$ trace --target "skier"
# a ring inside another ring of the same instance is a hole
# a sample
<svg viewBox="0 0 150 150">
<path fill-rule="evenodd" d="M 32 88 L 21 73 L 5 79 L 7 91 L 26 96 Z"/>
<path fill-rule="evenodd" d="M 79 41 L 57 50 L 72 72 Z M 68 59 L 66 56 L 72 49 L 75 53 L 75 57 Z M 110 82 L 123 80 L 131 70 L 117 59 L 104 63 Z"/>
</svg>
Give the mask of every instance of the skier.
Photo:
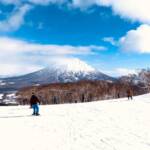
<svg viewBox="0 0 150 150">
<path fill-rule="evenodd" d="M 41 103 L 40 102 L 38 98 L 37 99 L 37 95 L 36 97 L 34 93 L 32 93 L 32 95 L 30 99 L 30 105 L 32 109 L 33 107 L 33 114 L 31 115 L 39 115 L 39 105 L 37 105 Z"/>
<path fill-rule="evenodd" d="M 128 101 L 130 98 L 132 100 L 133 99 L 132 95 L 133 96 L 132 90 L 130 89 L 128 89 L 127 92 Z"/>
</svg>

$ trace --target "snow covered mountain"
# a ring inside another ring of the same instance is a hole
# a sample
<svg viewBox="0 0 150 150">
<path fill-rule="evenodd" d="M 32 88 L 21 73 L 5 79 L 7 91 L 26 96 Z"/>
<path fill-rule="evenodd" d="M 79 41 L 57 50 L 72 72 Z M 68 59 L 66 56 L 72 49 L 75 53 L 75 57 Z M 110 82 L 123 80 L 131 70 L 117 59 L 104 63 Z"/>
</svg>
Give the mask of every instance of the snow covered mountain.
<svg viewBox="0 0 150 150">
<path fill-rule="evenodd" d="M 78 59 L 69 59 L 64 61 L 58 62 L 54 62 L 48 67 L 39 71 L 25 75 L 17 77 L 5 78 L 1 79 L 0 84 L 0 90 L 11 89 L 18 89 L 26 86 L 43 84 L 54 83 L 59 83 L 74 82 L 82 80 L 105 80 L 114 81 L 115 79 L 105 74 L 104 74 L 90 66 L 84 62 Z"/>
<path fill-rule="evenodd" d="M 131 83 L 137 85 L 138 84 L 146 86 L 150 84 L 150 69 L 143 69 L 139 71 L 138 70 L 137 74 L 133 74 L 126 76 L 121 77 L 120 79 L 122 82 L 126 82 Z"/>
</svg>

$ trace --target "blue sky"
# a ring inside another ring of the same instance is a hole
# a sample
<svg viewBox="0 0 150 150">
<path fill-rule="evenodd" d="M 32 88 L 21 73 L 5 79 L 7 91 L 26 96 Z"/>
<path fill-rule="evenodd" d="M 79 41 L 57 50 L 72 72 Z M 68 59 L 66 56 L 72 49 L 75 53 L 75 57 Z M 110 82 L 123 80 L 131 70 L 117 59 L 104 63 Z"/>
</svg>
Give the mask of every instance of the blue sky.
<svg viewBox="0 0 150 150">
<path fill-rule="evenodd" d="M 128 0 L 124 1 L 120 0 L 45 0 L 1 0 L 0 5 L 0 48 L 1 52 L 0 57 L 0 75 L 16 75 L 23 74 L 35 71 L 53 64 L 51 63 L 67 59 L 78 59 L 87 63 L 103 72 L 113 76 L 124 75 L 124 74 L 133 73 L 138 69 L 149 67 L 150 61 L 150 18 L 147 14 L 150 8 L 150 2 L 147 0 Z M 137 7 L 134 6 L 136 2 Z"/>
</svg>

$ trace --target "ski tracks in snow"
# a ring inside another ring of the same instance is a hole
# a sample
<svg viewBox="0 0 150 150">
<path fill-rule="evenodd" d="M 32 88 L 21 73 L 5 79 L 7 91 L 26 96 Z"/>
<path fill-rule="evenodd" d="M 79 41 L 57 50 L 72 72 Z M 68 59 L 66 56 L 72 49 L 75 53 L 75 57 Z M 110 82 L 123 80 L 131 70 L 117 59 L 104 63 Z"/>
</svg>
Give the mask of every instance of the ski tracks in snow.
<svg viewBox="0 0 150 150">
<path fill-rule="evenodd" d="M 49 106 L 41 106 L 41 116 L 29 116 L 33 112 L 27 106 L 9 107 L 0 107 L 0 133 L 1 149 L 7 150 L 11 150 L 13 149 L 18 150 L 22 149 L 23 150 L 80 150 L 150 150 L 150 116 L 149 118 L 150 111 L 150 95 L 144 95 L 137 97 L 131 101 L 127 101 L 126 99 L 114 100 L 97 102 L 78 104 L 53 105 Z"/>
</svg>

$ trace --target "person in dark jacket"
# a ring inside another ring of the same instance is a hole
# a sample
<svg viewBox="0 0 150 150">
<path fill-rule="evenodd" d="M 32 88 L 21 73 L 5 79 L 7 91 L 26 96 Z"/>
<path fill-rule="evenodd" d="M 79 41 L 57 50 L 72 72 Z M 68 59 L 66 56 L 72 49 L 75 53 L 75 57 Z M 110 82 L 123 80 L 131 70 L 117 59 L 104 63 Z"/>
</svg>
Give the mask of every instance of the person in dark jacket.
<svg viewBox="0 0 150 150">
<path fill-rule="evenodd" d="M 130 98 L 132 101 L 133 97 L 133 93 L 131 89 L 128 89 L 127 92 L 128 101 Z"/>
<path fill-rule="evenodd" d="M 85 102 L 85 97 L 83 93 L 81 96 L 81 102 Z"/>
<path fill-rule="evenodd" d="M 37 99 L 37 95 L 36 97 L 34 93 L 32 93 L 32 95 L 30 99 L 30 105 L 32 109 L 33 107 L 33 115 L 39 115 L 39 106 L 40 102 L 38 98 Z"/>
</svg>

